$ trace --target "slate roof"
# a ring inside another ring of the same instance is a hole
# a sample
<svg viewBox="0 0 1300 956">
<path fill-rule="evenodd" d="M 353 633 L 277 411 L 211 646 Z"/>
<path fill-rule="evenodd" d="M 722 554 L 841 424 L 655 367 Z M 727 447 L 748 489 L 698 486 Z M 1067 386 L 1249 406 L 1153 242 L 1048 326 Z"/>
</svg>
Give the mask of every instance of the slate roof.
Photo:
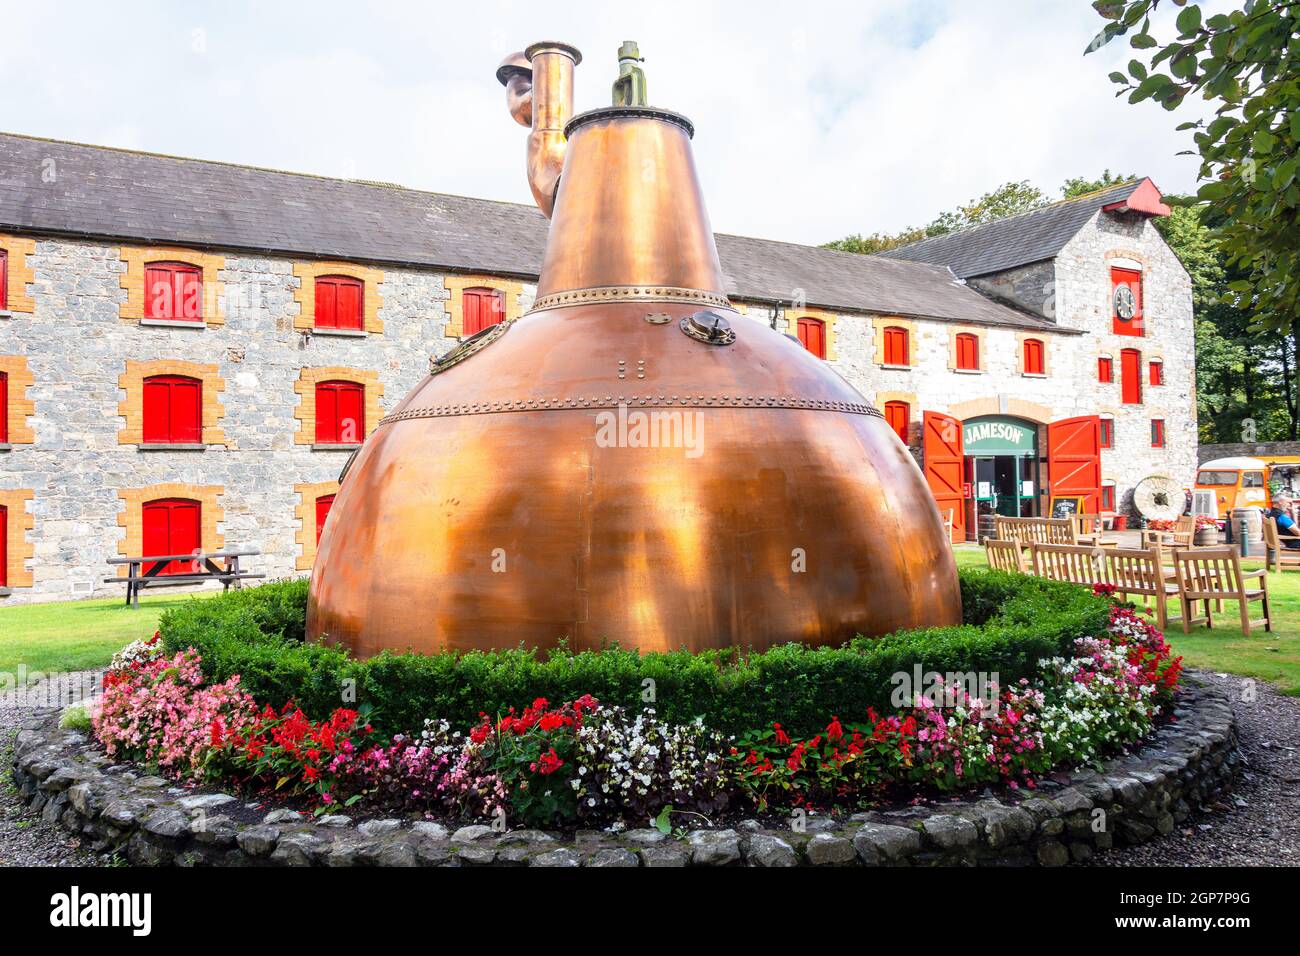
<svg viewBox="0 0 1300 956">
<path fill-rule="evenodd" d="M 536 278 L 541 261 L 549 222 L 532 206 L 420 191 L 393 186 L 78 144 L 0 133 L 0 229 L 134 243 L 162 244 Z M 730 295 L 742 301 L 789 302 L 802 290 L 807 306 L 1069 332 L 1041 318 L 999 304 L 957 281 L 945 266 L 884 259 L 780 242 L 719 234 L 716 239 Z"/>
<path fill-rule="evenodd" d="M 949 267 L 959 278 L 971 278 L 1053 258 L 1101 207 L 1126 199 L 1138 189 L 1142 181 L 1137 180 L 1063 201 L 1035 210 L 944 235 L 921 240 L 877 254 L 881 258 L 922 262 Z"/>
</svg>

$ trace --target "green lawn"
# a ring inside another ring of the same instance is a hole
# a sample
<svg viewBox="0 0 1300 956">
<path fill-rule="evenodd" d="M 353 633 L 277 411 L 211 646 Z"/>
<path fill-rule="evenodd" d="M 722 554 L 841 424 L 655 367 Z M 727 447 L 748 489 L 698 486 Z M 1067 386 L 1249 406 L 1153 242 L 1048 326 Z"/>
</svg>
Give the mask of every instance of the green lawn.
<svg viewBox="0 0 1300 956">
<path fill-rule="evenodd" d="M 161 611 L 196 596 L 206 598 L 217 591 L 181 596 L 142 596 L 140 608 L 126 608 L 121 598 L 0 608 L 0 673 L 16 674 L 21 664 L 27 671 L 74 670 L 103 666 L 117 649 L 134 639 L 153 634 Z M 1300 695 L 1300 571 L 1273 572 L 1268 579 L 1273 602 L 1274 632 L 1267 633 L 1257 628 L 1249 638 L 1230 623 L 1235 614 L 1235 604 L 1226 604 L 1220 623 L 1211 631 L 1199 626 L 1186 636 L 1177 623 L 1169 630 L 1168 641 L 1190 666 L 1251 676 L 1272 682 L 1288 694 Z M 955 549 L 959 566 L 984 567 L 983 550 L 969 545 Z"/>
<path fill-rule="evenodd" d="M 21 665 L 29 675 L 33 671 L 69 671 L 98 667 L 107 663 L 114 652 L 134 639 L 151 636 L 156 629 L 161 611 L 194 597 L 208 597 L 218 591 L 195 594 L 164 596 L 143 594 L 138 608 L 127 608 L 122 598 L 14 606 L 0 609 L 0 672 L 16 675 Z"/>
<path fill-rule="evenodd" d="M 1274 631 L 1268 632 L 1256 627 L 1248 638 L 1233 623 L 1237 618 L 1236 602 L 1225 602 L 1222 615 L 1216 614 L 1214 629 L 1194 625 L 1190 634 L 1184 634 L 1180 623 L 1172 622 L 1166 636 L 1176 653 L 1183 656 L 1187 666 L 1254 677 L 1274 683 L 1285 693 L 1300 696 L 1300 571 L 1271 572 L 1268 576 Z M 955 549 L 958 565 L 964 567 L 986 567 L 982 548 L 975 546 L 960 546 Z M 1250 568 L 1262 567 L 1261 561 L 1248 559 L 1243 563 Z M 1252 609 L 1252 618 L 1261 616 L 1257 603 Z"/>
</svg>

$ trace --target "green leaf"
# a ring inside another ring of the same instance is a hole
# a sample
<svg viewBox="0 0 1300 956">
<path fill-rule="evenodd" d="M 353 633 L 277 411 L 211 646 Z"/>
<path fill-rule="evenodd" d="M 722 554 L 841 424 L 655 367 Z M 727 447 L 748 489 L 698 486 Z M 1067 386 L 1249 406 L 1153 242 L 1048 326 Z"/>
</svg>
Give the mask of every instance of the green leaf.
<svg viewBox="0 0 1300 956">
<path fill-rule="evenodd" d="M 1147 78 L 1147 71 L 1145 65 L 1136 59 L 1132 59 L 1128 66 L 1129 74 L 1136 79 L 1143 80 Z"/>
<path fill-rule="evenodd" d="M 1271 151 L 1277 142 L 1277 138 L 1272 133 L 1265 129 L 1261 129 L 1255 133 L 1252 139 L 1252 149 L 1257 152 L 1267 153 Z"/>
<path fill-rule="evenodd" d="M 1157 41 L 1147 33 L 1141 33 L 1133 35 L 1130 40 L 1131 46 L 1136 49 L 1148 49 L 1158 46 Z"/>
<path fill-rule="evenodd" d="M 1199 30 L 1201 25 L 1201 11 L 1198 5 L 1189 5 L 1179 13 L 1176 22 L 1177 27 L 1183 37 L 1191 36 Z"/>
<path fill-rule="evenodd" d="M 1129 82 L 1129 78 L 1123 73 L 1117 71 L 1109 74 L 1109 78 L 1112 82 L 1125 85 Z"/>
<path fill-rule="evenodd" d="M 654 820 L 654 824 L 657 830 L 661 833 L 667 835 L 671 832 L 671 824 L 670 819 L 673 807 L 671 805 L 665 805 Z"/>
</svg>

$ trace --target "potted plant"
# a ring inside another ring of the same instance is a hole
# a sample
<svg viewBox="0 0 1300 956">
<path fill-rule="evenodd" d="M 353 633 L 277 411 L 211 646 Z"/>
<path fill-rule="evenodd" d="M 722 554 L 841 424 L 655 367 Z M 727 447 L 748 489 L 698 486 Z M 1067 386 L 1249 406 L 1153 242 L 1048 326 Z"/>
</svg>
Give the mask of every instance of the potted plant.
<svg viewBox="0 0 1300 956">
<path fill-rule="evenodd" d="M 1194 545 L 1198 546 L 1213 545 L 1219 543 L 1219 525 L 1216 519 L 1207 515 L 1198 515 L 1196 519 L 1195 531 L 1193 541 Z"/>
</svg>

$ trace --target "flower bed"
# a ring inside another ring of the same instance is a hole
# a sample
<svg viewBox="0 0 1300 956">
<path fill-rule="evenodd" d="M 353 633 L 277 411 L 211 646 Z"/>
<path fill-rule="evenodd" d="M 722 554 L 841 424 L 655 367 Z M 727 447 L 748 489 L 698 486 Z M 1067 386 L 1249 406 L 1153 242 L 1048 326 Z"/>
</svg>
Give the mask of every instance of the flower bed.
<svg viewBox="0 0 1300 956">
<path fill-rule="evenodd" d="M 830 714 L 864 716 L 868 706 L 882 713 L 894 707 L 892 678 L 919 665 L 931 671 L 997 673 L 1006 686 L 1036 673 L 1039 660 L 1069 653 L 1075 637 L 1103 633 L 1109 602 L 1073 585 L 1017 575 L 961 570 L 964 625 L 901 632 L 876 639 L 857 639 L 840 648 L 787 645 L 751 655 L 738 650 L 644 654 L 617 648 L 580 652 L 558 651 L 543 655 L 527 650 L 426 655 L 385 653 L 359 662 L 337 648 L 304 642 L 307 582 L 278 582 L 189 603 L 165 613 L 159 626 L 169 654 L 195 649 L 206 679 L 217 684 L 239 674 L 243 689 L 277 709 L 292 700 L 312 719 L 320 720 L 341 704 L 371 706 L 373 723 L 388 735 L 416 730 L 433 714 L 462 729 L 477 721 L 480 712 L 498 714 L 540 698 L 562 702 L 590 694 L 605 704 L 635 711 L 652 702 L 662 719 L 681 725 L 702 717 L 706 726 L 731 735 L 780 721 L 790 731 L 811 735 L 826 725 Z M 355 689 L 355 698 L 339 700 L 342 688 Z"/>
<path fill-rule="evenodd" d="M 298 796 L 321 813 L 341 806 L 438 818 L 516 821 L 532 826 L 623 825 L 654 819 L 666 830 L 684 819 L 797 808 L 855 810 L 893 799 L 1002 784 L 1030 788 L 1052 767 L 1090 765 L 1149 734 L 1172 701 L 1181 667 L 1159 633 L 1130 609 L 1070 585 L 1045 589 L 1038 579 L 993 574 L 962 579 L 975 604 L 1009 588 L 1036 598 L 1051 592 L 1078 615 L 1102 609 L 1095 630 L 1069 632 L 1059 613 L 1046 622 L 1051 636 L 1032 638 L 1034 627 L 1015 618 L 1037 605 L 1008 598 L 991 633 L 977 625 L 927 632 L 941 661 L 962 649 L 1013 663 L 1013 680 L 972 694 L 970 686 L 939 682 L 908 694 L 901 707 L 876 706 L 870 688 L 834 698 L 861 703 L 846 710 L 825 710 L 813 721 L 805 709 L 794 719 L 764 706 L 744 729 L 729 734 L 698 713 L 683 719 L 668 709 L 612 702 L 587 692 L 554 706 L 545 696 L 456 722 L 429 705 L 418 725 L 393 733 L 378 724 L 372 701 L 312 714 L 292 700 L 273 706 L 236 674 L 204 676 L 202 652 L 159 641 L 130 648 L 109 672 L 94 729 L 110 757 L 143 762 L 170 776 Z M 913 664 L 943 673 L 941 666 L 915 656 L 915 632 L 827 651 L 784 647 L 753 658 L 705 659 L 715 684 L 734 693 L 727 712 L 734 716 L 746 682 L 763 679 L 769 659 L 804 660 L 814 687 L 834 686 L 828 675 L 851 675 L 862 659 L 868 674 L 887 660 L 905 677 Z M 613 653 L 619 663 L 655 661 L 618 651 L 537 659 L 523 653 L 510 660 L 537 668 L 527 676 L 558 675 L 564 662 L 592 674 L 590 662 Z M 236 603 L 241 620 L 259 620 L 256 604 Z M 1047 651 L 1020 667 L 1017 656 L 1040 646 Z M 383 674 L 382 656 L 369 676 Z M 328 649 L 300 648 L 305 656 Z"/>
</svg>

